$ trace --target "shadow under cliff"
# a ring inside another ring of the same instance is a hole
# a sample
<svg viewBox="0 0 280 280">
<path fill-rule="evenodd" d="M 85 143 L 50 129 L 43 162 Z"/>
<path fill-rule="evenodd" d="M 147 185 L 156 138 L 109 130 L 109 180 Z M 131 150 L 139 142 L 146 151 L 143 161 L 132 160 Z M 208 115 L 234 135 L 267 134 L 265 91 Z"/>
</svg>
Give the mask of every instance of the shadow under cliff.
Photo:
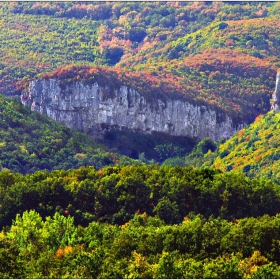
<svg viewBox="0 0 280 280">
<path fill-rule="evenodd" d="M 148 160 L 152 160 L 153 159 L 157 162 L 162 162 L 166 159 L 170 157 L 179 156 L 183 156 L 191 151 L 198 141 L 195 140 L 188 137 L 178 136 L 171 136 L 164 133 L 157 132 L 153 132 L 150 134 L 144 133 L 139 131 L 135 131 L 124 128 L 120 130 L 116 129 L 112 129 L 106 132 L 103 139 L 98 141 L 105 145 L 109 148 L 119 152 L 121 154 L 126 155 L 137 160 L 139 157 L 143 157 Z"/>
</svg>

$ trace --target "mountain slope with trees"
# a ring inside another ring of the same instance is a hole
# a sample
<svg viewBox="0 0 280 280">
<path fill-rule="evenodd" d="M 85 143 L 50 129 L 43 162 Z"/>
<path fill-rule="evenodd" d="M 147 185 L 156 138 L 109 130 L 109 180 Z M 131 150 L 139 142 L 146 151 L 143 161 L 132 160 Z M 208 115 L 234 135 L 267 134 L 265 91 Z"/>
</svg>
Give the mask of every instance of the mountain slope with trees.
<svg viewBox="0 0 280 280">
<path fill-rule="evenodd" d="M 255 122 L 239 131 L 228 140 L 224 140 L 217 144 L 212 139 L 205 139 L 198 143 L 191 153 L 188 154 L 185 159 L 185 164 L 197 167 L 210 167 L 219 169 L 225 172 L 235 172 L 242 173 L 251 178 L 269 178 L 278 183 L 280 183 L 280 159 L 279 155 L 280 151 L 280 144 L 279 140 L 280 134 L 280 114 L 272 112 L 262 115 L 256 118 Z"/>
<path fill-rule="evenodd" d="M 270 106 L 269 101 L 273 90 L 276 71 L 279 63 L 278 52 L 279 45 L 278 2 L 247 3 L 213 2 L 128 2 L 124 3 L 98 2 L 43 2 L 2 2 L 0 6 L 0 14 L 2 14 L 0 37 L 3 42 L 0 48 L 2 59 L 2 66 L 0 74 L 0 92 L 7 95 L 19 94 L 31 79 L 35 78 L 38 74 L 49 72 L 68 65 L 99 66 L 111 67 L 117 65 L 117 69 L 126 68 L 126 73 L 134 78 L 134 84 L 139 88 L 149 88 L 152 92 L 160 90 L 163 95 L 167 95 L 171 92 L 205 102 L 208 104 L 220 107 L 236 118 L 247 123 L 252 123 L 255 117 L 268 111 Z"/>
<path fill-rule="evenodd" d="M 182 58 L 198 54 L 206 50 L 217 49 L 232 49 L 237 51 L 242 54 L 247 54 L 270 61 L 279 67 L 279 59 L 278 55 L 279 51 L 279 19 L 274 16 L 273 17 L 254 19 L 248 19 L 224 21 L 215 21 L 207 26 L 187 35 L 183 36 L 176 40 L 168 43 L 154 52 L 149 54 L 144 55 L 140 52 L 137 56 L 143 57 L 144 61 L 167 61 L 173 59 Z M 136 60 L 132 60 L 134 64 L 138 62 L 137 58 Z M 129 66 L 131 64 L 127 62 Z"/>
<path fill-rule="evenodd" d="M 278 33 L 277 2 L 242 2 L 233 4 L 229 2 L 140 2 L 108 2 L 104 3 L 96 2 L 87 3 L 75 2 L 2 2 L 0 6 L 0 12 L 3 16 L 1 22 L 2 32 L 0 36 L 3 43 L 1 47 L 2 67 L 1 80 L 3 84 L 1 91 L 6 94 L 12 94 L 19 91 L 25 80 L 32 78 L 39 73 L 52 70 L 60 66 L 75 63 L 83 65 L 104 65 L 111 66 L 117 64 L 121 67 L 130 67 L 134 64 L 150 64 L 152 60 L 151 54 L 163 54 L 162 59 L 157 56 L 156 61 L 174 59 L 161 49 L 164 45 L 174 53 L 182 45 L 185 54 L 198 54 L 194 50 L 204 51 L 208 49 L 224 48 L 231 49 L 265 59 L 273 64 L 277 64 L 278 58 Z M 192 46 L 185 47 L 186 36 L 192 37 Z M 227 28 L 219 27 L 222 21 L 229 21 Z M 255 49 L 264 46 L 261 50 Z M 226 42 L 231 40 L 236 43 Z"/>
<path fill-rule="evenodd" d="M 280 184 L 280 113 L 275 114 L 271 112 L 263 116 L 258 117 L 255 122 L 248 127 L 239 131 L 230 139 L 218 147 L 218 155 L 212 166 L 220 169 L 224 171 L 230 171 L 243 172 L 248 176 L 252 178 L 259 178 L 261 177 L 274 178 L 272 179 Z"/>
<path fill-rule="evenodd" d="M 68 169 L 91 165 L 98 169 L 108 165 L 115 164 L 117 162 L 125 164 L 136 163 L 132 159 L 112 152 L 104 146 L 94 141 L 88 136 L 82 133 L 76 132 L 56 123 L 52 120 L 41 114 L 34 112 L 15 101 L 0 95 L 0 159 L 1 169 L 5 168 L 15 172 L 20 172 L 24 174 L 40 170 Z"/>
</svg>

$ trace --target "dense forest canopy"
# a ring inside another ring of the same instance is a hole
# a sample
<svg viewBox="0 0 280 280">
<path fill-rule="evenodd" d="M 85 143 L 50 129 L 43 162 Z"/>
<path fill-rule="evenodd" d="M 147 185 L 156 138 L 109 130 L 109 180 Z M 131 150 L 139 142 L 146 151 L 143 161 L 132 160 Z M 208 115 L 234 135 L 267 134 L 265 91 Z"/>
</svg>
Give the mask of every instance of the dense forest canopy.
<svg viewBox="0 0 280 280">
<path fill-rule="evenodd" d="M 91 167 L 74 170 L 46 172 L 38 171 L 33 174 L 24 176 L 6 171 L 0 172 L 1 198 L 2 203 L 0 214 L 2 231 L 0 238 L 1 277 L 26 278 L 32 277 L 47 278 L 73 277 L 78 278 L 205 278 L 218 278 L 277 278 L 279 274 L 279 211 L 280 199 L 279 186 L 268 180 L 251 180 L 239 174 L 228 174 L 208 169 L 196 169 L 189 167 L 161 167 L 155 166 L 107 167 L 98 171 Z"/>
</svg>

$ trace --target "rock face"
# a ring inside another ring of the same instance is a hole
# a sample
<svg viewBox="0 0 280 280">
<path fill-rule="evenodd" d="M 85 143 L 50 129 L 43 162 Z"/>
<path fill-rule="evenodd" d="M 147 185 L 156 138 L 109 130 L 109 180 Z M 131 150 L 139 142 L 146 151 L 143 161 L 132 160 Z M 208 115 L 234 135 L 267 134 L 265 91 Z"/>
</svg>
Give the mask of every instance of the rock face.
<svg viewBox="0 0 280 280">
<path fill-rule="evenodd" d="M 276 85 L 275 90 L 272 96 L 272 100 L 273 100 L 271 108 L 271 110 L 275 110 L 273 111 L 278 112 L 280 111 L 280 72 L 278 72 L 276 78 Z"/>
<path fill-rule="evenodd" d="M 240 125 L 234 124 L 231 118 L 225 114 L 219 113 L 204 106 L 200 106 L 194 105 L 182 100 L 163 100 L 157 99 L 152 102 L 148 102 L 143 95 L 132 89 L 122 86 L 109 92 L 108 88 L 100 86 L 96 83 L 92 85 L 88 85 L 78 82 L 69 85 L 62 89 L 58 80 L 48 80 L 32 81 L 29 86 L 27 93 L 23 93 L 21 98 L 22 103 L 34 110 L 47 115 L 56 121 L 74 129 L 82 131 L 90 135 L 95 139 L 102 138 L 107 130 L 113 128 L 127 128 L 148 133 L 156 132 L 160 132 L 175 136 L 186 136 L 198 140 L 209 137 L 217 141 L 220 137 L 228 138 L 245 125 Z"/>
</svg>

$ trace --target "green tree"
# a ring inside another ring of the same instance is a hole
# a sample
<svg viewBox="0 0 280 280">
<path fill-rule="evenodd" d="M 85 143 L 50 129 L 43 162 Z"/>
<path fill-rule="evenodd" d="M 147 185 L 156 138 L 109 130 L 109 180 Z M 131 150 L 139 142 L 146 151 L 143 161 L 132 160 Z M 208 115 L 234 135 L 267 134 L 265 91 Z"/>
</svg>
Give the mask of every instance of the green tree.
<svg viewBox="0 0 280 280">
<path fill-rule="evenodd" d="M 20 251 L 25 251 L 23 250 L 31 251 L 36 248 L 36 254 L 45 247 L 44 238 L 42 237 L 42 233 L 44 224 L 40 215 L 33 210 L 23 212 L 22 217 L 18 214 L 13 222 L 13 224 L 10 230 L 7 234 L 7 238 L 12 240 L 17 243 Z"/>
<path fill-rule="evenodd" d="M 175 201 L 173 202 L 170 201 L 169 198 L 163 197 L 165 198 L 160 199 L 158 203 L 155 207 L 153 211 L 156 215 L 157 214 L 160 219 L 164 220 L 165 223 L 169 224 L 178 223 L 179 221 L 179 211 L 177 203 Z"/>
<path fill-rule="evenodd" d="M 147 261 L 145 257 L 135 251 L 133 251 L 132 254 L 132 258 L 129 262 L 128 273 L 129 271 L 129 273 L 126 278 L 131 279 L 152 279 L 153 277 L 153 268 Z"/>
<path fill-rule="evenodd" d="M 77 229 L 74 225 L 74 218 L 70 216 L 67 217 L 67 218 L 63 216 L 56 212 L 53 217 L 54 218 L 48 217 L 47 217 L 45 222 L 44 225 L 43 230 L 45 237 L 45 244 L 49 246 L 50 246 L 51 249 L 56 250 L 61 247 L 62 248 L 66 247 L 67 246 L 75 246 L 78 242 L 78 236 Z"/>
</svg>

